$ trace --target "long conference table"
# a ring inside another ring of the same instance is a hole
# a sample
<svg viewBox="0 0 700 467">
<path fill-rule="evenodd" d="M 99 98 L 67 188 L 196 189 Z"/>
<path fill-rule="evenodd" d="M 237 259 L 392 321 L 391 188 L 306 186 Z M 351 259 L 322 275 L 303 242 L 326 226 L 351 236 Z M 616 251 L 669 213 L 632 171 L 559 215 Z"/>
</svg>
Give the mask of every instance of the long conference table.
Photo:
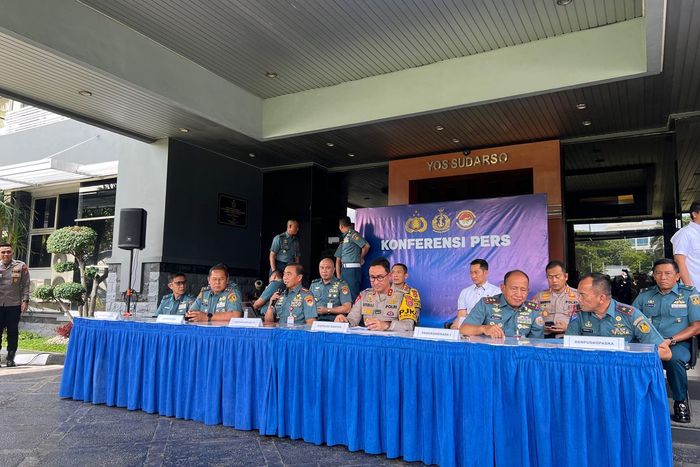
<svg viewBox="0 0 700 467">
<path fill-rule="evenodd" d="M 350 449 L 438 465 L 588 466 L 671 466 L 673 462 L 669 415 L 663 370 L 655 352 L 586 351 L 524 341 L 449 342 L 350 333 L 337 334 L 278 328 L 235 328 L 207 325 L 174 325 L 127 321 L 103 321 L 76 318 L 70 338 L 60 390 L 61 397 L 226 426 L 241 430 L 258 430 L 260 434 L 301 439 L 314 444 L 345 445 Z"/>
</svg>

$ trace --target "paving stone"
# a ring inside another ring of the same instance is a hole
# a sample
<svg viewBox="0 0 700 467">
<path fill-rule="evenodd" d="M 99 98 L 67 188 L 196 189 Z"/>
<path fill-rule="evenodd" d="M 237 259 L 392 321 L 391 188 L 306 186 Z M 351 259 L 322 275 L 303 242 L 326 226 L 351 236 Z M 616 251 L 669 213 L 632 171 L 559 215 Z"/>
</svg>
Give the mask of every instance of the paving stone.
<svg viewBox="0 0 700 467">
<path fill-rule="evenodd" d="M 187 466 L 198 465 L 221 466 L 255 466 L 266 465 L 265 459 L 257 443 L 253 443 L 248 440 L 236 439 L 223 439 L 211 440 L 195 438 L 188 442 L 178 442 L 174 440 L 167 443 L 164 454 L 164 465 L 171 466 Z"/>
</svg>

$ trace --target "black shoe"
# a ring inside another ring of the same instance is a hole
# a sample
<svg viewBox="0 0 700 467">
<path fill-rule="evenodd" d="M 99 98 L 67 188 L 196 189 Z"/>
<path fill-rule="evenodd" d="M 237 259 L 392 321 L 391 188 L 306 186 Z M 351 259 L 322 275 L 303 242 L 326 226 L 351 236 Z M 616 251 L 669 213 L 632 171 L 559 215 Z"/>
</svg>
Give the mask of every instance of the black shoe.
<svg viewBox="0 0 700 467">
<path fill-rule="evenodd" d="M 9 367 L 16 367 L 16 364 L 14 360 L 15 354 L 15 353 L 13 350 L 12 352 L 8 352 L 6 360 L 6 366 Z"/>
<path fill-rule="evenodd" d="M 682 401 L 674 401 L 674 413 L 671 418 L 676 422 L 681 423 L 690 423 L 690 409 L 687 399 Z"/>
</svg>

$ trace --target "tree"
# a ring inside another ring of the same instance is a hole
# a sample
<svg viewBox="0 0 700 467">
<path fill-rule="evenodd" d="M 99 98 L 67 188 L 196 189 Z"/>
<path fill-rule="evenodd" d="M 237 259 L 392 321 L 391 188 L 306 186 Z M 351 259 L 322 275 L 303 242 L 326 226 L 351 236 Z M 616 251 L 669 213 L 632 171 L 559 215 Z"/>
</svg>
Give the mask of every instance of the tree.
<svg viewBox="0 0 700 467">
<path fill-rule="evenodd" d="M 26 245 L 25 243 L 28 230 L 28 214 L 21 209 L 11 195 L 0 190 L 0 241 L 11 243 L 15 258 L 23 258 L 26 254 Z"/>
<path fill-rule="evenodd" d="M 655 258 L 656 245 L 659 241 L 652 241 L 653 249 L 642 251 L 635 250 L 627 240 L 623 239 L 615 240 L 599 240 L 583 242 L 582 241 L 576 242 L 575 249 L 577 269 L 582 272 L 603 272 L 607 266 L 614 265 L 623 265 L 628 267 L 633 271 L 648 273 Z"/>
<path fill-rule="evenodd" d="M 80 316 L 93 315 L 96 301 L 97 287 L 106 279 L 109 269 L 105 269 L 104 273 L 100 275 L 96 267 L 87 267 L 86 262 L 94 250 L 97 236 L 92 228 L 80 226 L 72 226 L 57 230 L 50 235 L 47 240 L 47 251 L 51 253 L 70 254 L 75 258 L 75 263 L 57 263 L 54 268 L 58 272 L 64 272 L 75 269 L 76 263 L 79 271 L 81 292 L 79 301 L 70 297 L 70 300 L 78 302 Z M 61 296 L 61 289 L 56 285 L 53 289 L 53 298 L 62 298 L 69 299 L 67 296 Z M 88 301 L 87 289 L 87 280 L 92 278 L 92 287 Z M 70 291 L 74 292 L 78 289 L 72 288 Z M 74 298 L 74 294 L 66 294 Z M 86 310 L 85 304 L 89 305 Z"/>
</svg>

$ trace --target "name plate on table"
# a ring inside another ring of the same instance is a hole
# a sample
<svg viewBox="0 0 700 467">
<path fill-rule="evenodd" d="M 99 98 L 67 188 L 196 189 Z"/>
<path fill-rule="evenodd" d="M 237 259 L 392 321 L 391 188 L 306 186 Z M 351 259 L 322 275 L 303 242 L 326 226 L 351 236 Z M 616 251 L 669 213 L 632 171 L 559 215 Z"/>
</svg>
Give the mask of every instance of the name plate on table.
<svg viewBox="0 0 700 467">
<path fill-rule="evenodd" d="M 334 322 L 314 321 L 311 327 L 311 331 L 327 332 L 336 333 L 347 333 L 349 328 L 349 323 L 345 322 Z"/>
<path fill-rule="evenodd" d="M 451 341 L 456 341 L 460 340 L 459 330 L 451 329 L 447 329 L 424 327 L 416 327 L 414 330 L 413 337 L 421 339 L 442 340 Z"/>
<path fill-rule="evenodd" d="M 608 350 L 625 351 L 625 343 L 624 338 L 616 337 L 586 336 L 565 335 L 563 339 L 563 347 L 597 350 Z"/>
<path fill-rule="evenodd" d="M 104 320 L 115 321 L 119 319 L 119 313 L 117 312 L 111 312 L 95 311 L 94 314 L 94 318 L 98 320 Z"/>
<path fill-rule="evenodd" d="M 183 315 L 175 315 L 159 314 L 156 319 L 156 323 L 167 324 L 175 324 L 177 325 L 185 323 Z"/>
<path fill-rule="evenodd" d="M 263 323 L 261 318 L 231 318 L 229 323 L 229 327 L 237 327 L 254 328 L 263 327 Z"/>
</svg>

